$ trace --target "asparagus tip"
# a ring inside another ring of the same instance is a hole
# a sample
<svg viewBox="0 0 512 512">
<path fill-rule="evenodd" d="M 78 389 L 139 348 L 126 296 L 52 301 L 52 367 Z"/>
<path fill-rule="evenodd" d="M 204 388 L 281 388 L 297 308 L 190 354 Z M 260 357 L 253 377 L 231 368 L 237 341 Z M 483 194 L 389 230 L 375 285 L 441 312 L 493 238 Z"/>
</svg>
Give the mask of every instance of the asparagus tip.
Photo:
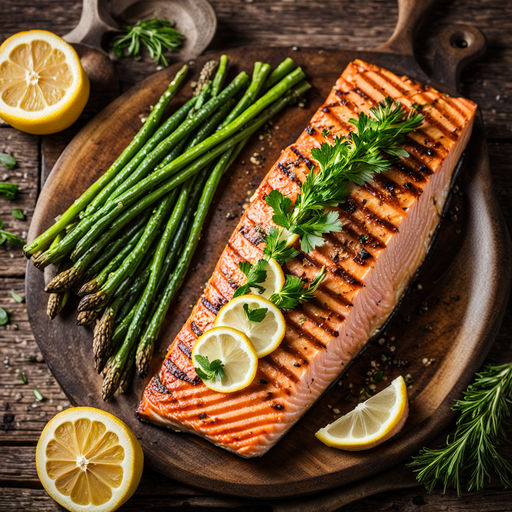
<svg viewBox="0 0 512 512">
<path fill-rule="evenodd" d="M 77 309 L 80 312 L 88 310 L 97 309 L 101 308 L 107 303 L 109 298 L 107 294 L 103 289 L 98 292 L 84 296 L 80 301 Z"/>
<path fill-rule="evenodd" d="M 56 275 L 45 287 L 45 292 L 49 293 L 53 293 L 60 292 L 70 289 L 80 278 L 81 274 L 79 267 L 72 267 Z"/>
</svg>

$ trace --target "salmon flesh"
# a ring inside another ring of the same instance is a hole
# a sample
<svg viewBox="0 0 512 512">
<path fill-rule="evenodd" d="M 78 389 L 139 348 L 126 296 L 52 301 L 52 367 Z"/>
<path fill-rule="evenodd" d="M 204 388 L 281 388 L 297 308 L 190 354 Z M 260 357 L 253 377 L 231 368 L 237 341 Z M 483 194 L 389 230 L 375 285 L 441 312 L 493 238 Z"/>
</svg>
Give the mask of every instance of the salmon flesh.
<svg viewBox="0 0 512 512">
<path fill-rule="evenodd" d="M 477 105 L 467 99 L 452 97 L 411 79 L 356 59 L 342 73 L 324 104 L 318 109 L 295 143 L 286 148 L 263 180 L 229 240 L 206 287 L 185 324 L 172 343 L 160 370 L 148 383 L 138 409 L 140 419 L 178 430 L 191 432 L 243 457 L 261 456 L 277 442 L 339 376 L 391 314 L 425 256 L 445 203 L 454 169 L 469 139 Z M 198 336 L 212 326 L 218 311 L 245 279 L 237 265 L 244 260 L 254 263 L 263 256 L 263 234 L 271 225 L 272 210 L 263 199 L 274 188 L 294 200 L 305 177 L 315 164 L 310 151 L 327 140 L 346 135 L 354 128 L 348 121 L 387 98 L 397 99 L 407 111 L 419 109 L 424 116 L 424 124 L 406 137 L 403 147 L 410 154 L 363 186 L 351 186 L 348 199 L 336 209 L 343 225 L 342 231 L 325 235 L 325 244 L 310 253 L 303 253 L 286 264 L 286 272 L 311 281 L 324 265 L 328 273 L 313 299 L 298 309 L 285 312 L 286 336 L 279 348 L 260 360 L 257 376 L 248 388 L 229 394 L 217 393 L 206 387 L 196 374 L 191 358 L 191 350 Z"/>
</svg>

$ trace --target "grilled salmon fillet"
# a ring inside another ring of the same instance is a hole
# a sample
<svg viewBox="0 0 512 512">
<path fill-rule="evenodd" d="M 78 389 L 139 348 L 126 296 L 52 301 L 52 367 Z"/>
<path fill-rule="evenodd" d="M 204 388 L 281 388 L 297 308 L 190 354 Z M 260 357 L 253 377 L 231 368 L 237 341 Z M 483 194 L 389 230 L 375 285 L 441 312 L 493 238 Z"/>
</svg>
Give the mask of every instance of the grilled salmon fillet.
<svg viewBox="0 0 512 512">
<path fill-rule="evenodd" d="M 211 278 L 187 321 L 172 343 L 159 372 L 148 383 L 138 409 L 140 419 L 178 430 L 192 432 L 243 457 L 261 456 L 277 442 L 343 371 L 392 312 L 425 256 L 435 229 L 439 222 L 454 168 L 470 136 L 476 105 L 467 99 L 450 97 L 430 87 L 356 59 L 346 67 L 327 98 L 294 144 L 285 149 L 260 185 L 227 244 Z M 261 232 L 269 229 L 273 212 L 263 199 L 273 188 L 294 199 L 299 192 L 301 184 L 314 165 L 311 149 L 336 136 L 346 135 L 354 127 L 347 121 L 375 106 L 389 96 L 408 110 L 419 108 L 425 117 L 422 126 L 407 136 L 403 146 L 410 156 L 395 163 L 389 171 L 375 177 L 364 186 L 352 186 L 347 201 L 337 208 L 344 230 L 324 236 L 326 243 L 309 254 L 302 253 L 286 264 L 286 272 L 311 280 L 325 264 L 327 276 L 311 301 L 296 310 L 285 312 L 286 336 L 279 348 L 261 360 L 256 378 L 249 387 L 231 394 L 221 394 L 208 389 L 197 376 L 190 356 L 195 340 L 212 325 L 221 306 L 231 299 L 235 289 L 245 281 L 237 263 L 248 260 L 253 263 L 262 257 L 264 244 Z"/>
</svg>

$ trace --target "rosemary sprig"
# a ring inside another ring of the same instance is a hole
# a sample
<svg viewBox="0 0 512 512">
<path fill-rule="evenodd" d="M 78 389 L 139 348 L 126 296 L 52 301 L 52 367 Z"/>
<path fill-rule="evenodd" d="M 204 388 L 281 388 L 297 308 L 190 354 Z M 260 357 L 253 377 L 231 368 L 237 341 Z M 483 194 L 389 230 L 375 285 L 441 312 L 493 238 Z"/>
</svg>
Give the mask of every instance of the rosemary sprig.
<svg viewBox="0 0 512 512">
<path fill-rule="evenodd" d="M 430 491 L 440 483 L 444 489 L 455 488 L 459 494 L 464 490 L 480 490 L 493 474 L 497 475 L 504 487 L 512 487 L 512 463 L 504 457 L 500 447 L 510 429 L 512 416 L 512 363 L 486 366 L 476 377 L 474 381 L 463 394 L 463 399 L 456 402 L 453 409 L 460 413 L 454 434 L 447 437 L 445 445 L 435 449 L 423 448 L 410 464 L 416 473 L 417 480 Z"/>
<path fill-rule="evenodd" d="M 174 28 L 174 24 L 170 21 L 158 19 L 138 21 L 134 26 L 126 25 L 123 27 L 127 34 L 117 36 L 114 40 L 112 49 L 115 55 L 120 58 L 124 56 L 126 51 L 127 55 L 132 56 L 136 61 L 141 59 L 140 51 L 142 46 L 146 47 L 149 52 L 151 58 L 159 65 L 163 67 L 167 67 L 169 63 L 164 53 L 168 50 L 173 50 L 181 46 L 184 36 Z"/>
</svg>

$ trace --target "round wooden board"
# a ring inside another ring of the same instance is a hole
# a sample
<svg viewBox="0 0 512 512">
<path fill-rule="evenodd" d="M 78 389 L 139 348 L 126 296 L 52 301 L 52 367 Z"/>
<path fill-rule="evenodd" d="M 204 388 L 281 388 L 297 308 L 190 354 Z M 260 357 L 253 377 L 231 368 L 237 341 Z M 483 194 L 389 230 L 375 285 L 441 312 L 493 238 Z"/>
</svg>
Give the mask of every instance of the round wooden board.
<svg viewBox="0 0 512 512">
<path fill-rule="evenodd" d="M 450 407 L 484 359 L 499 325 L 508 290 L 510 264 L 507 234 L 493 195 L 483 135 L 478 120 L 457 181 L 460 192 L 451 197 L 452 210 L 456 215 L 442 223 L 438 236 L 415 282 L 423 286 L 413 286 L 386 329 L 387 345 L 372 342 L 347 372 L 341 385 L 334 385 L 279 443 L 260 459 L 244 460 L 222 450 L 195 436 L 171 432 L 138 421 L 134 413 L 145 382 L 138 380 L 130 394 L 103 403 L 100 396 L 101 380 L 92 367 L 91 330 L 76 326 L 74 315 L 69 313 L 50 322 L 46 316 L 46 296 L 43 290 L 43 274 L 29 264 L 27 271 L 27 307 L 35 337 L 50 368 L 73 404 L 96 406 L 111 412 L 128 423 L 142 443 L 148 465 L 160 472 L 185 483 L 213 491 L 236 495 L 272 498 L 311 493 L 358 480 L 392 467 L 415 452 L 443 429 L 451 418 Z M 341 51 L 242 48 L 227 52 L 233 69 L 244 69 L 257 59 L 275 64 L 289 54 L 304 67 L 314 86 L 305 107 L 289 109 L 274 119 L 272 137 L 254 138 L 230 171 L 218 193 L 184 288 L 168 315 L 152 370 L 159 366 L 168 345 L 184 322 L 210 274 L 248 198 L 284 147 L 295 139 L 348 62 L 357 57 L 421 79 L 425 77 L 412 58 L 402 55 Z M 80 132 L 61 155 L 43 189 L 33 217 L 29 239 L 41 231 L 105 170 L 135 133 L 145 115 L 176 70 L 175 65 L 150 77 L 112 103 Z M 410 373 L 414 380 L 410 388 L 411 412 L 406 427 L 396 438 L 369 452 L 345 453 L 328 448 L 316 440 L 313 434 L 320 427 L 333 420 L 331 406 L 344 412 L 355 405 L 345 401 L 350 381 L 356 390 L 361 387 L 372 360 L 381 360 L 384 351 L 388 351 L 386 357 L 408 361 L 406 368 L 386 370 L 388 381 L 399 373 Z M 252 166 L 248 157 L 256 151 L 266 158 L 262 166 Z M 198 59 L 194 66 L 195 73 L 207 59 L 219 55 L 211 54 Z M 191 91 L 187 84 L 177 101 L 181 101 Z M 423 364 L 424 358 L 436 360 L 431 366 Z"/>
</svg>

